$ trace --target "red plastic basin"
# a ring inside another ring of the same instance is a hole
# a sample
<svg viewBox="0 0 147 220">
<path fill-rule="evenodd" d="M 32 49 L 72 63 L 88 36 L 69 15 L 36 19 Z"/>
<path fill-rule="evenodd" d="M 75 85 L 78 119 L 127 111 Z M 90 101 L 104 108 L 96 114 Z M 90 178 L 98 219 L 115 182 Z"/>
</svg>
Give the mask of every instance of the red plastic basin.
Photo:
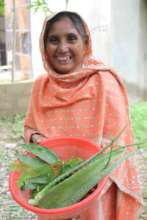
<svg viewBox="0 0 147 220">
<path fill-rule="evenodd" d="M 28 204 L 29 193 L 28 192 L 24 192 L 19 189 L 16 184 L 17 179 L 19 178 L 19 174 L 16 172 L 12 172 L 10 175 L 9 181 L 9 185 L 10 191 L 14 200 L 21 206 L 26 209 L 36 214 L 38 220 L 58 220 L 69 219 L 73 217 L 82 220 L 96 220 L 98 219 L 98 215 L 97 200 L 99 195 L 101 191 L 105 185 L 108 178 L 108 176 L 105 177 L 98 185 L 95 191 L 79 202 L 73 205 L 67 207 L 54 209 L 44 209 L 32 206 Z M 42 142 L 41 145 L 45 147 L 49 148 L 55 152 L 60 158 L 65 160 L 72 157 L 82 157 L 83 159 L 87 159 L 93 155 L 99 150 L 97 146 L 90 142 L 84 139 L 74 138 L 55 138 L 57 139 L 52 139 Z"/>
</svg>

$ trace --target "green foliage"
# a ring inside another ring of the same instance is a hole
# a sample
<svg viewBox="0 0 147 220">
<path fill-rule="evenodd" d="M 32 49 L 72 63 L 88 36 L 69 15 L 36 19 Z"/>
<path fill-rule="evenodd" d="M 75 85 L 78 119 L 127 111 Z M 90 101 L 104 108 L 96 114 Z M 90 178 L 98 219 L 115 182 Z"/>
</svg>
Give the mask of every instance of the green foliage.
<svg viewBox="0 0 147 220">
<path fill-rule="evenodd" d="M 0 0 L 0 16 L 3 16 L 4 14 L 4 9 L 5 5 L 4 0 Z"/>
<path fill-rule="evenodd" d="M 69 161 L 64 162 L 60 170 L 60 174 L 64 173 L 77 165 L 79 165 L 82 161 L 82 159 L 80 158 L 75 157 L 68 160 Z"/>
<path fill-rule="evenodd" d="M 142 141 L 147 140 L 147 102 L 140 102 L 142 103 L 137 103 L 131 106 L 130 108 L 130 112 L 132 124 L 133 129 L 135 138 L 137 142 L 144 142 Z"/>
<path fill-rule="evenodd" d="M 22 136 L 23 134 L 23 128 L 24 114 L 18 114 L 14 116 L 13 119 L 13 127 L 12 128 L 15 133 L 19 136 Z"/>
<path fill-rule="evenodd" d="M 32 153 L 36 155 L 40 154 L 41 159 L 38 157 L 30 157 L 30 155 L 22 155 L 18 154 L 17 157 L 19 161 L 14 162 L 11 166 L 11 170 L 16 171 L 21 173 L 20 177 L 17 183 L 20 188 L 24 189 L 31 189 L 37 191 L 41 189 L 43 185 L 48 183 L 56 174 L 56 172 L 54 172 L 54 168 L 49 165 L 49 164 L 54 162 L 54 163 L 58 161 L 58 159 L 55 154 L 52 153 L 49 149 L 38 146 L 40 145 L 28 144 L 22 144 L 23 148 L 25 148 L 27 151 Z"/>
<path fill-rule="evenodd" d="M 17 182 L 17 186 L 24 190 L 28 189 L 32 190 L 32 195 L 34 196 L 41 190 L 50 182 L 57 176 L 69 170 L 79 164 L 82 160 L 79 158 L 73 158 L 64 162 L 64 161 L 59 160 L 49 149 L 42 147 L 41 146 L 42 149 L 40 153 L 40 146 L 35 145 L 34 147 L 34 144 L 28 144 L 30 145 L 25 145 L 25 149 L 32 153 L 32 148 L 33 150 L 33 155 L 34 153 L 36 157 L 30 157 L 30 155 L 25 155 L 17 154 L 18 161 L 13 162 L 10 167 L 12 171 L 19 172 L 20 176 Z M 38 156 L 37 158 L 38 152 L 41 154 L 41 160 Z M 24 144 L 21 145 L 24 147 Z"/>
<path fill-rule="evenodd" d="M 50 161 L 50 155 L 52 158 L 52 153 L 49 149 L 45 148 L 41 150 L 39 144 L 38 146 L 33 144 L 26 145 L 22 144 L 22 147 L 29 151 L 37 156 L 37 158 L 29 159 L 25 156 L 20 156 L 18 159 L 20 160 L 22 167 L 16 164 L 15 170 L 19 172 L 22 168 L 22 173 L 19 182 L 19 186 L 23 187 L 23 189 L 29 189 L 33 190 L 33 197 L 29 201 L 30 204 L 43 208 L 55 208 L 68 206 L 75 203 L 79 201 L 96 185 L 108 174 L 112 172 L 116 167 L 126 159 L 135 153 L 129 152 L 122 154 L 128 145 L 120 146 L 119 149 L 112 148 L 112 145 L 122 133 L 125 128 L 105 147 L 101 151 L 90 158 L 84 161 L 78 158 L 71 158 L 67 161 L 58 160 L 56 159 L 51 165 Z M 47 153 L 49 156 L 49 161 L 47 155 Z M 40 163 L 40 159 L 43 160 Z M 42 165 L 42 162 L 45 163 Z M 38 161 L 38 157 L 40 158 Z M 42 155 L 41 157 L 38 156 Z"/>
<path fill-rule="evenodd" d="M 41 159 L 42 160 L 48 163 L 48 164 L 52 164 L 57 162 L 59 161 L 59 157 L 58 159 L 57 155 L 47 148 L 40 146 L 36 144 L 21 144 L 22 147 L 29 152 L 33 153 L 35 155 Z"/>
<path fill-rule="evenodd" d="M 55 181 L 56 179 L 52 181 L 36 195 L 34 199 L 30 199 L 29 202 L 30 204 L 38 206 L 42 208 L 59 208 L 71 205 L 79 201 L 96 185 L 108 174 L 112 172 L 115 168 L 127 158 L 132 155 L 132 153 L 128 153 L 120 157 L 124 150 L 125 149 L 121 148 L 118 150 L 113 150 L 111 153 L 111 163 L 108 165 L 107 161 L 109 160 L 110 151 L 102 155 L 101 154 L 97 154 L 92 157 L 88 162 L 86 165 L 84 160 L 80 165 L 83 163 L 85 165 L 81 167 L 78 170 L 73 173 L 73 169 L 72 168 L 69 176 L 69 171 L 67 171 L 68 175 L 67 177 L 63 179 L 63 175 L 57 177 L 58 180 L 59 180 L 60 177 L 60 181 Z M 55 184 L 52 184 L 53 181 Z M 65 171 L 64 176 L 66 173 Z"/>
<path fill-rule="evenodd" d="M 35 13 L 39 11 L 41 11 L 45 13 L 46 15 L 49 14 L 54 13 L 49 9 L 48 5 L 45 0 L 36 0 L 32 1 L 32 2 L 29 7 L 29 8 L 33 10 L 34 14 Z"/>
</svg>

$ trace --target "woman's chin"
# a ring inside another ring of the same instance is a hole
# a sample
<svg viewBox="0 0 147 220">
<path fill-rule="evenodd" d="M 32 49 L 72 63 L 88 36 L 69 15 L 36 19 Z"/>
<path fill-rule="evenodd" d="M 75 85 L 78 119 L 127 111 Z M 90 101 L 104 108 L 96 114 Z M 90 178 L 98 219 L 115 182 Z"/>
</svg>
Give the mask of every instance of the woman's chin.
<svg viewBox="0 0 147 220">
<path fill-rule="evenodd" d="M 67 74 L 81 70 L 81 65 L 75 66 L 65 66 L 61 65 L 61 66 L 57 68 L 56 66 L 53 70 L 57 73 L 60 74 Z"/>
<path fill-rule="evenodd" d="M 59 68 L 55 68 L 53 69 L 57 72 L 55 73 L 62 74 L 68 74 L 73 71 L 75 70 L 72 68 L 65 67 L 61 67 Z"/>
</svg>

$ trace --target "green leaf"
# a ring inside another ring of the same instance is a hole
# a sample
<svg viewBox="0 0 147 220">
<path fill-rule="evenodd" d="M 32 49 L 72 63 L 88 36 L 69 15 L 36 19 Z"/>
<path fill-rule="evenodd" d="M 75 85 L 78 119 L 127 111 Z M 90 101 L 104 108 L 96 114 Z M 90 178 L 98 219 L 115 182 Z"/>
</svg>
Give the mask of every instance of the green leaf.
<svg viewBox="0 0 147 220">
<path fill-rule="evenodd" d="M 24 186 L 26 183 L 31 182 L 32 178 L 39 177 L 45 175 L 49 178 L 47 179 L 50 180 L 54 178 L 55 176 L 55 174 L 51 166 L 50 166 L 46 164 L 42 165 L 40 167 L 34 168 L 30 167 L 26 170 L 23 171 L 25 172 L 22 172 L 20 177 L 17 182 L 17 185 L 20 187 Z"/>
<path fill-rule="evenodd" d="M 132 124 L 134 135 L 137 142 L 141 142 L 147 138 L 147 102 L 139 102 L 141 103 L 132 104 L 134 105 L 130 106 L 130 113 Z M 147 146 L 147 140 L 145 145 Z"/>
<path fill-rule="evenodd" d="M 127 156 L 123 156 L 123 159 L 119 160 L 118 157 L 119 157 L 124 150 L 125 149 L 121 149 L 117 150 L 112 150 L 111 153 L 111 163 L 113 160 L 114 164 L 111 168 L 108 165 L 109 169 L 106 166 L 107 162 L 109 158 L 109 152 L 105 153 L 105 155 L 100 155 L 99 157 L 95 157 L 95 160 L 92 159 L 90 162 L 66 178 L 59 182 L 56 181 L 56 184 L 53 185 L 52 182 L 51 182 L 37 194 L 36 195 L 34 199 L 30 199 L 29 202 L 30 204 L 35 205 L 39 207 L 46 208 L 56 208 L 68 206 L 78 201 L 86 195 L 88 191 L 96 185 L 106 174 L 106 167 L 107 169 L 107 173 L 111 172 L 117 166 L 118 162 L 119 161 L 123 162 L 122 161 L 126 159 L 126 157 L 128 157 L 129 153 L 126 154 Z M 115 162 L 116 158 L 118 161 Z M 52 181 L 55 183 L 55 180 Z M 59 179 L 59 177 L 56 178 Z"/>
<path fill-rule="evenodd" d="M 0 16 L 4 16 L 4 11 L 5 5 L 4 0 L 0 0 Z"/>
<path fill-rule="evenodd" d="M 41 160 L 37 157 L 35 157 L 33 158 L 27 155 L 22 155 L 18 154 L 16 155 L 19 160 L 30 167 L 35 168 L 39 167 L 45 164 L 45 162 Z"/>
<path fill-rule="evenodd" d="M 60 161 L 57 155 L 47 148 L 40 146 L 36 144 L 21 144 L 22 147 L 26 150 L 32 153 L 38 157 L 42 160 L 50 164 L 57 163 L 55 162 Z"/>
<path fill-rule="evenodd" d="M 51 179 L 51 175 L 42 175 L 44 176 L 40 176 L 32 178 L 29 180 L 29 183 L 42 184 L 47 184 Z"/>
<path fill-rule="evenodd" d="M 81 158 L 72 158 L 64 162 L 61 168 L 60 173 L 60 174 L 64 173 L 72 168 L 73 168 L 78 165 L 83 161 Z"/>
</svg>

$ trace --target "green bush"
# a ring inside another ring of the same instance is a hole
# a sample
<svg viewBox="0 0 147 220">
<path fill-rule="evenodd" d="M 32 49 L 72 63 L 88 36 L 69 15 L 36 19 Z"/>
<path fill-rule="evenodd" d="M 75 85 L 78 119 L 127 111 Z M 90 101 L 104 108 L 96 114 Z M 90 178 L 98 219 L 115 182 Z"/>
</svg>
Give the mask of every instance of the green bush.
<svg viewBox="0 0 147 220">
<path fill-rule="evenodd" d="M 130 112 L 132 124 L 134 134 L 135 138 L 138 142 L 146 141 L 147 139 L 147 102 L 140 102 L 142 103 L 137 103 L 131 106 L 130 107 Z"/>
</svg>

